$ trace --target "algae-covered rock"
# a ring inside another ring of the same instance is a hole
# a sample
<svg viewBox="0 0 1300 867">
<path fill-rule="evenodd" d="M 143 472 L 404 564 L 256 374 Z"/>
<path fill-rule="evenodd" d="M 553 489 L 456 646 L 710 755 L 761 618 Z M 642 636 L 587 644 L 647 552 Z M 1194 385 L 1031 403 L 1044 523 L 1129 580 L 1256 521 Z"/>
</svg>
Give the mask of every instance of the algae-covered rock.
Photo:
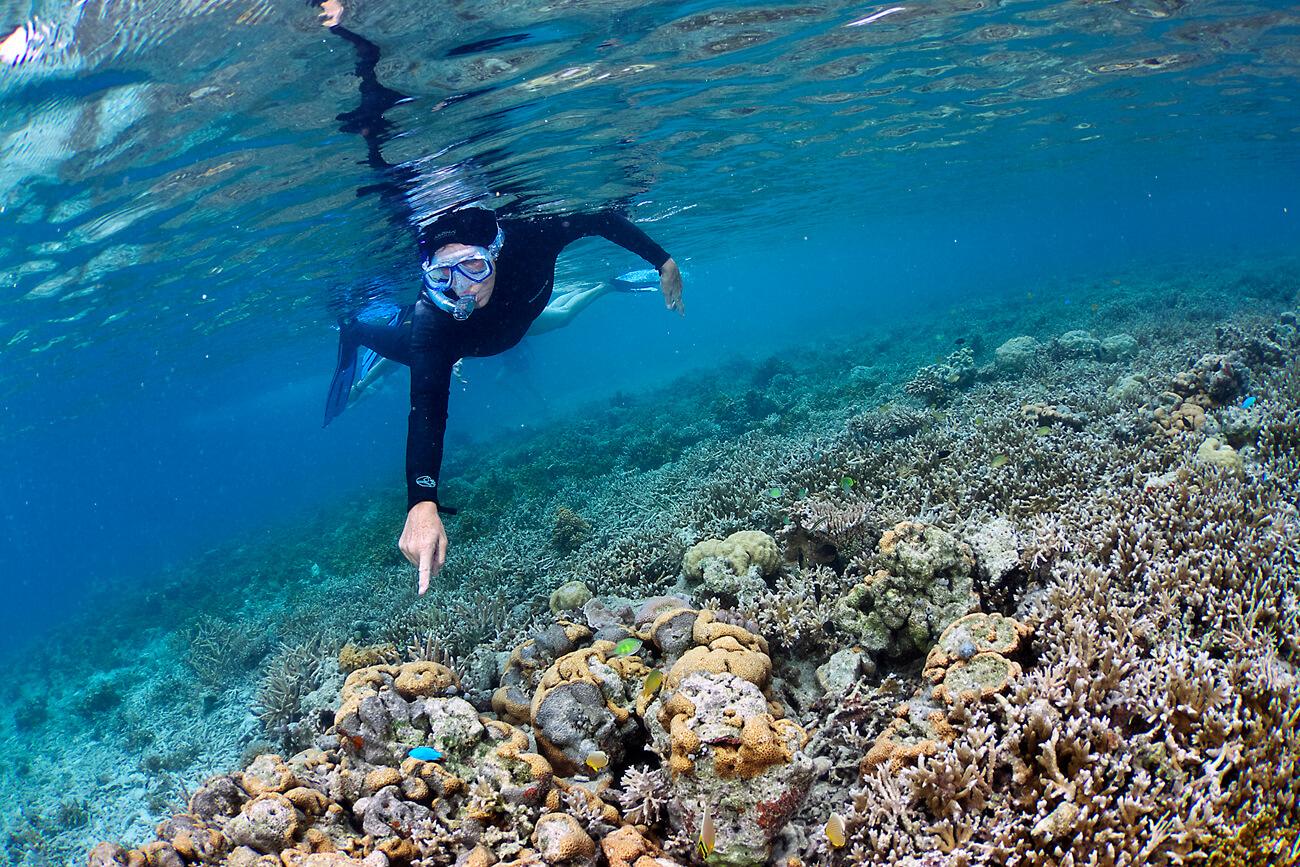
<svg viewBox="0 0 1300 867">
<path fill-rule="evenodd" d="M 833 654 L 828 662 L 817 668 L 815 674 L 818 685 L 828 695 L 838 695 L 848 691 L 861 676 L 875 674 L 875 662 L 865 653 L 854 648 L 844 648 Z"/>
<path fill-rule="evenodd" d="M 808 736 L 796 723 L 773 716 L 773 706 L 755 684 L 733 674 L 701 672 L 691 673 L 648 719 L 653 747 L 672 769 L 668 805 L 669 823 L 674 828 L 698 832 L 706 804 L 715 824 L 715 849 L 709 864 L 757 865 L 767 863 L 772 841 L 805 796 L 813 775 L 813 761 L 802 752 Z"/>
<path fill-rule="evenodd" d="M 1011 371 L 1023 370 L 1037 356 L 1041 349 L 1041 345 L 1034 337 L 1023 335 L 1008 340 L 996 348 L 994 352 L 996 366 L 1004 370 Z"/>
<path fill-rule="evenodd" d="M 1101 356 L 1104 360 L 1113 361 L 1129 358 L 1136 353 L 1138 346 L 1137 340 L 1132 336 L 1125 333 L 1121 333 L 1108 336 L 1102 339 L 1099 346 Z"/>
<path fill-rule="evenodd" d="M 1058 337 L 1053 343 L 1054 351 L 1058 354 L 1070 358 L 1097 358 L 1101 352 L 1101 343 L 1088 331 L 1079 329 L 1066 332 Z"/>
<path fill-rule="evenodd" d="M 916 522 L 902 522 L 882 536 L 878 559 L 881 568 L 853 587 L 836 605 L 832 618 L 836 625 L 851 634 L 868 652 L 896 657 L 914 655 L 925 651 L 934 643 L 945 626 L 975 608 L 972 573 L 974 561 L 971 549 L 940 528 Z"/>
</svg>

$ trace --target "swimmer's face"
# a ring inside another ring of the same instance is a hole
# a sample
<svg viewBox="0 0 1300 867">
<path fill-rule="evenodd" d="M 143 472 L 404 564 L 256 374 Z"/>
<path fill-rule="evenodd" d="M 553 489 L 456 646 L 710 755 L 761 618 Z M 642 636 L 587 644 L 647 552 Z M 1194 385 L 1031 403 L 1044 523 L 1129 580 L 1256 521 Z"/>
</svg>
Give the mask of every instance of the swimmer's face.
<svg viewBox="0 0 1300 867">
<path fill-rule="evenodd" d="M 452 287 L 457 295 L 472 295 L 475 299 L 475 308 L 485 307 L 489 302 L 494 289 L 497 273 L 494 261 L 488 260 L 491 266 L 491 274 L 481 282 L 475 283 L 458 272 L 454 272 Z M 477 256 L 471 256 L 483 249 L 462 244 L 452 243 L 443 246 L 436 251 L 434 261 L 454 261 L 463 257 L 471 257 L 462 261 L 461 266 L 472 273 L 477 262 L 481 268 L 482 258 Z"/>
</svg>

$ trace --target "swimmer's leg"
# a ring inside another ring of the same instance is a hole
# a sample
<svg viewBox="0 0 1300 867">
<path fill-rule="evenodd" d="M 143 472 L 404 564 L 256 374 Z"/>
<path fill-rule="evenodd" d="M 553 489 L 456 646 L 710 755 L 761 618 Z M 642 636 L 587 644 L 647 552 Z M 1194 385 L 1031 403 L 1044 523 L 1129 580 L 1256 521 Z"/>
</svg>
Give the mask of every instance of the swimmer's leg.
<svg viewBox="0 0 1300 867">
<path fill-rule="evenodd" d="M 404 321 L 408 318 L 409 308 L 404 308 L 395 313 L 385 325 L 363 323 L 351 318 L 339 322 L 340 339 L 336 370 L 327 394 L 324 425 L 328 424 L 347 407 L 354 385 L 359 378 L 365 385 L 374 381 L 371 375 L 382 357 L 409 366 L 411 355 L 411 327 Z"/>
<path fill-rule="evenodd" d="M 529 329 L 525 336 L 534 336 L 561 328 L 569 324 L 575 316 L 600 297 L 612 291 L 614 287 L 606 282 L 589 288 L 568 292 L 553 299 Z"/>
</svg>

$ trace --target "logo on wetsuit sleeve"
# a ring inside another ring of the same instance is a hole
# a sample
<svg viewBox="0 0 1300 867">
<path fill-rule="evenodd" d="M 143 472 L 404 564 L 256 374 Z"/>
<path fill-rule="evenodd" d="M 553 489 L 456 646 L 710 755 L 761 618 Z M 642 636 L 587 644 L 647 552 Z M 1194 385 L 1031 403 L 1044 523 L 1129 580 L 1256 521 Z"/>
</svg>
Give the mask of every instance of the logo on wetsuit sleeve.
<svg viewBox="0 0 1300 867">
<path fill-rule="evenodd" d="M 422 475 L 415 480 L 416 484 L 422 487 L 433 489 L 437 488 L 437 481 L 433 478 L 427 475 Z"/>
</svg>

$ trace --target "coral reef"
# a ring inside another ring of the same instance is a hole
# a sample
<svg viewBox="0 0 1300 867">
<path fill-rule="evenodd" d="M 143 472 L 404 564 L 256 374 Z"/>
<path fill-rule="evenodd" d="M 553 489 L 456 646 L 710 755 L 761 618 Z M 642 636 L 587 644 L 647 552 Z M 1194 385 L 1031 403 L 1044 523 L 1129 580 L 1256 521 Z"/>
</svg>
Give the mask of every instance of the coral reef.
<svg viewBox="0 0 1300 867">
<path fill-rule="evenodd" d="M 1300 382 L 1294 314 L 1233 313 L 1215 328 L 1206 317 L 1104 321 L 1079 306 L 1048 331 L 1009 313 L 988 331 L 989 353 L 971 346 L 934 365 L 932 348 L 863 366 L 861 346 L 795 362 L 727 371 L 678 404 L 642 407 L 631 397 L 449 477 L 482 516 L 453 528 L 462 552 L 430 595 L 413 602 L 407 572 L 375 568 L 378 555 L 353 552 L 348 580 L 331 583 L 328 562 L 311 617 L 273 607 L 253 640 L 229 657 L 219 642 L 231 620 L 205 622 L 202 642 L 168 640 L 180 662 L 145 693 L 119 670 L 96 671 L 73 704 L 28 682 L 13 704 L 15 738 L 71 718 L 119 733 L 151 821 L 124 812 L 109 825 L 93 784 L 5 817 L 9 858 L 22 866 L 86 860 L 68 848 L 77 835 L 120 839 L 92 850 L 92 865 L 513 865 L 857 864 L 1286 864 L 1296 852 L 1300 633 L 1300 511 Z M 566 456 L 661 430 L 673 431 L 650 456 L 611 451 L 601 468 Z M 37 752 L 1 772 L 18 790 L 58 769 Z M 587 536 L 554 537 L 562 504 L 582 503 Z M 526 480 L 538 448 L 560 454 L 553 475 Z M 161 721 L 207 717 L 197 736 L 176 738 Z M 294 598 L 255 584 L 248 612 Z M 233 719 L 212 693 L 231 682 Z M 711 855 L 698 855 L 705 821 L 712 827 Z M 825 833 L 831 815 L 843 817 L 844 839 Z M 442 754 L 437 761 L 410 756 L 422 746 Z"/>
</svg>

